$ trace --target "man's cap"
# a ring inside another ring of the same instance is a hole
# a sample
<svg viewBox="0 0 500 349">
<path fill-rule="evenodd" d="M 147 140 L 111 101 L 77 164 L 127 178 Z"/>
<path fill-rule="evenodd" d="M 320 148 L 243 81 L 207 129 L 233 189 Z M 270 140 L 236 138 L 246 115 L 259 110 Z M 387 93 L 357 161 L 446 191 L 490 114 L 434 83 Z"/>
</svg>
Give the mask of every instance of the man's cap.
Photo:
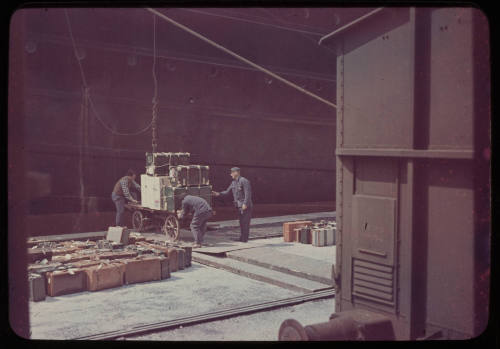
<svg viewBox="0 0 500 349">
<path fill-rule="evenodd" d="M 233 167 L 232 169 L 231 167 L 231 172 L 233 172 L 238 171 L 239 173 L 240 169 L 239 167 Z"/>
</svg>

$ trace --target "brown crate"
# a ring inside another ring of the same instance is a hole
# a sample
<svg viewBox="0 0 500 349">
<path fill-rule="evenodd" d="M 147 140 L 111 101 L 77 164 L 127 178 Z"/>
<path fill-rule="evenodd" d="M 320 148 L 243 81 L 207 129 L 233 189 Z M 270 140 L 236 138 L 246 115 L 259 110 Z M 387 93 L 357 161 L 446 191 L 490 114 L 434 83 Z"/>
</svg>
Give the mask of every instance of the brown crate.
<svg viewBox="0 0 500 349">
<path fill-rule="evenodd" d="M 178 266 L 178 252 L 176 248 L 170 247 L 168 248 L 167 249 L 167 253 L 168 257 L 170 260 L 170 272 L 175 272 L 179 269 Z"/>
<path fill-rule="evenodd" d="M 125 269 L 125 265 L 122 263 L 116 263 L 105 264 L 101 264 L 85 268 L 84 271 L 86 275 L 86 283 L 88 291 L 95 291 L 122 286 L 124 277 Z"/>
<path fill-rule="evenodd" d="M 146 257 L 142 258 L 138 257 L 140 258 L 124 260 L 125 268 L 125 283 L 129 284 L 152 281 L 159 280 L 161 279 L 161 265 L 159 257 Z"/>
<path fill-rule="evenodd" d="M 86 281 L 85 274 L 82 270 L 78 269 L 74 269 L 72 275 L 70 271 L 65 270 L 63 271 L 55 271 L 47 273 L 47 294 L 52 297 L 67 294 L 80 292 L 86 289 Z"/>
</svg>

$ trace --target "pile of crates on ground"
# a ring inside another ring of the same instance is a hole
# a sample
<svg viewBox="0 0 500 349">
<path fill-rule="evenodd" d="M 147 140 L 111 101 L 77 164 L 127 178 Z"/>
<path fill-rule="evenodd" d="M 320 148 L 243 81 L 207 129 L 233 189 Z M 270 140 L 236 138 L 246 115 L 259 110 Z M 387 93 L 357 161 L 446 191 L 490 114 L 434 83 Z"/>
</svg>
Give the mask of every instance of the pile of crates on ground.
<svg viewBox="0 0 500 349">
<path fill-rule="evenodd" d="M 141 205 L 147 208 L 172 212 L 179 208 L 180 204 L 178 198 L 180 194 L 184 192 L 188 194 L 201 197 L 211 204 L 212 187 L 209 182 L 209 166 L 189 164 L 190 153 L 157 153 L 146 153 L 146 173 L 141 175 Z"/>
<path fill-rule="evenodd" d="M 182 243 L 175 244 L 149 239 L 122 227 L 110 227 L 105 240 L 85 241 L 39 242 L 28 250 L 29 263 L 28 268 L 30 295 L 30 300 L 35 301 L 45 300 L 46 295 L 53 297 L 61 295 L 86 291 L 97 291 L 137 283 L 168 279 L 171 273 L 190 267 L 192 247 Z"/>
<path fill-rule="evenodd" d="M 336 221 L 328 221 L 322 220 L 319 222 L 314 223 L 311 221 L 301 221 L 287 222 L 283 223 L 283 237 L 285 242 L 298 242 L 306 244 L 311 244 L 314 246 L 328 246 L 335 245 L 336 227 Z"/>
</svg>

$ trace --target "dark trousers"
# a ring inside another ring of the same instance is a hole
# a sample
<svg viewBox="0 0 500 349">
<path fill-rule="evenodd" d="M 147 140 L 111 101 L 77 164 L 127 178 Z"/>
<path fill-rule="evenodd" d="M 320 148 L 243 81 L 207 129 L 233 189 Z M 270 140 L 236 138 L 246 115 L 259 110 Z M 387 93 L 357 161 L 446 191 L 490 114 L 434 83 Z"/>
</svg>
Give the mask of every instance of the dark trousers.
<svg viewBox="0 0 500 349">
<path fill-rule="evenodd" d="M 113 192 L 111 196 L 112 200 L 115 204 L 117 212 L 116 215 L 116 226 L 123 226 L 123 217 L 125 202 L 125 198 L 122 196 L 118 195 Z"/>
<path fill-rule="evenodd" d="M 190 226 L 194 239 L 197 244 L 201 244 L 203 242 L 203 238 L 206 232 L 207 228 L 207 224 L 208 220 L 212 217 L 212 211 L 207 211 L 197 214 L 196 212 L 193 216 Z"/>
<path fill-rule="evenodd" d="M 238 209 L 240 228 L 241 232 L 240 237 L 240 241 L 244 242 L 248 242 L 250 223 L 251 220 L 252 208 L 248 206 L 246 210 L 242 210 L 241 208 Z"/>
</svg>

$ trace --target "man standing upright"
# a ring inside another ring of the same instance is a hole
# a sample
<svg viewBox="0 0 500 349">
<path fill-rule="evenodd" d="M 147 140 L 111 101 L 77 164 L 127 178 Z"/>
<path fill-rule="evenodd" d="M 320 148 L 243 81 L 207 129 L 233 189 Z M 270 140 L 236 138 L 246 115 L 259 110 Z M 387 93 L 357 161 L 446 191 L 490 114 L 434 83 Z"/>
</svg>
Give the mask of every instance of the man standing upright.
<svg viewBox="0 0 500 349">
<path fill-rule="evenodd" d="M 251 197 L 251 186 L 249 180 L 241 176 L 239 167 L 233 167 L 230 174 L 233 180 L 227 189 L 221 192 L 212 192 L 216 196 L 224 196 L 232 192 L 235 207 L 238 209 L 239 220 L 241 232 L 239 241 L 248 242 L 250 223 L 253 203 Z"/>
<path fill-rule="evenodd" d="M 129 169 L 126 175 L 118 180 L 115 185 L 111 197 L 115 205 L 117 210 L 116 217 L 116 226 L 123 226 L 123 215 L 126 199 L 134 203 L 139 203 L 131 194 L 129 190 L 133 188 L 139 191 L 142 189 L 139 184 L 135 182 L 136 175 L 133 170 Z"/>
</svg>

